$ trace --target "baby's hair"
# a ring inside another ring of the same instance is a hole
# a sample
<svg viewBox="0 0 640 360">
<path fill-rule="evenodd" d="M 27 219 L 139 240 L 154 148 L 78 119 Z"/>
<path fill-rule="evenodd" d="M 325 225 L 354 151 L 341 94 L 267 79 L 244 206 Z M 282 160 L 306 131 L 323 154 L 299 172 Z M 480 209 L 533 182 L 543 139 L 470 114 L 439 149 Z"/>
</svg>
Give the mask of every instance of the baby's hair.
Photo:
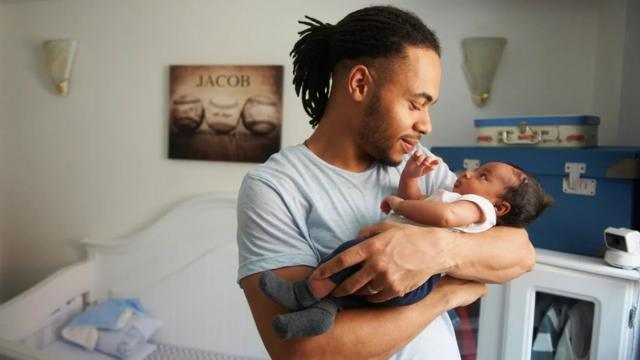
<svg viewBox="0 0 640 360">
<path fill-rule="evenodd" d="M 511 226 L 521 228 L 531 223 L 547 208 L 553 205 L 554 200 L 550 195 L 546 193 L 537 179 L 520 167 L 513 164 L 507 163 L 512 167 L 521 175 L 521 177 L 519 185 L 507 188 L 506 192 L 502 195 L 501 199 L 507 202 L 511 205 L 510 211 L 497 219 L 497 225 Z"/>
</svg>

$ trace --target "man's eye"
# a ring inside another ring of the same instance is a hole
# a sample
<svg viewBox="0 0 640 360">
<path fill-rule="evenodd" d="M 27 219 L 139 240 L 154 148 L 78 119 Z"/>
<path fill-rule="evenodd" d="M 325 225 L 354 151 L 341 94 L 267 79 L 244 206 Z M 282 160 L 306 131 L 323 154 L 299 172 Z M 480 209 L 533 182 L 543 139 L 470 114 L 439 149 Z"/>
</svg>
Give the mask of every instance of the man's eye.
<svg viewBox="0 0 640 360">
<path fill-rule="evenodd" d="M 413 110 L 420 110 L 422 109 L 415 104 L 416 103 L 410 102 L 410 103 L 410 108 Z"/>
<path fill-rule="evenodd" d="M 481 174 L 480 177 L 480 179 L 485 180 L 487 180 L 487 176 L 485 174 Z"/>
</svg>

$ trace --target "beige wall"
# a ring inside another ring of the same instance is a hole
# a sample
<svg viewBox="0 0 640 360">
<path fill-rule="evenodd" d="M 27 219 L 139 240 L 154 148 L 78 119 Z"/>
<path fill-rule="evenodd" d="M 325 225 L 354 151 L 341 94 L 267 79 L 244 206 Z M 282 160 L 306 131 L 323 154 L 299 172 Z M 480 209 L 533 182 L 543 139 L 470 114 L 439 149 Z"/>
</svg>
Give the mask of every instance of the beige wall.
<svg viewBox="0 0 640 360">
<path fill-rule="evenodd" d="M 167 136 L 168 66 L 174 64 L 285 64 L 283 146 L 300 143 L 311 133 L 306 117 L 291 86 L 291 63 L 288 54 L 301 27 L 295 22 L 306 14 L 334 23 L 351 10 L 368 5 L 370 1 L 311 1 L 117 0 L 50 0 L 46 1 L 0 1 L 0 95 L 0 248 L 1 282 L 5 298 L 17 294 L 52 271 L 83 257 L 77 241 L 84 236 L 110 237 L 133 232 L 183 198 L 208 191 L 236 191 L 243 176 L 252 164 L 167 160 Z M 415 12 L 437 31 L 443 43 L 443 79 L 440 102 L 433 111 L 434 134 L 425 141 L 430 145 L 464 145 L 473 143 L 472 119 L 479 117 L 536 114 L 591 113 L 596 111 L 595 82 L 616 88 L 621 80 L 597 74 L 596 65 L 603 61 L 597 44 L 614 40 L 612 56 L 622 57 L 615 33 L 603 32 L 599 24 L 608 7 L 595 0 L 556 0 L 414 1 L 392 1 Z M 471 103 L 461 69 L 460 39 L 476 35 L 506 36 L 509 42 L 495 80 L 493 98 L 487 107 L 479 110 Z M 44 70 L 40 45 L 44 39 L 70 37 L 80 40 L 69 98 L 54 96 Z M 607 115 L 620 110 L 614 105 L 603 110 L 603 141 L 610 144 L 616 141 L 618 124 Z M 608 21 L 617 20 L 616 12 Z"/>
</svg>

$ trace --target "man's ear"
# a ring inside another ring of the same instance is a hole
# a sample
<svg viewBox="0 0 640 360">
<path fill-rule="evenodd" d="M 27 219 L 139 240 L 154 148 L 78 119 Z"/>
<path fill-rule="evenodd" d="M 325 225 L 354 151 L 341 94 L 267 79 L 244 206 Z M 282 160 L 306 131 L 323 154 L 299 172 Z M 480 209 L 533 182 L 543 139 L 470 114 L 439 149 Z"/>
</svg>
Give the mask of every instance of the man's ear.
<svg viewBox="0 0 640 360">
<path fill-rule="evenodd" d="M 372 75 L 369 69 L 365 65 L 359 64 L 352 67 L 349 73 L 348 82 L 348 90 L 350 95 L 353 100 L 357 102 L 361 102 L 365 100 L 368 95 L 372 93 L 373 79 Z"/>
<path fill-rule="evenodd" d="M 496 212 L 497 217 L 500 217 L 506 214 L 511 210 L 511 206 L 509 202 L 502 200 L 497 200 L 497 201 L 494 205 Z"/>
</svg>

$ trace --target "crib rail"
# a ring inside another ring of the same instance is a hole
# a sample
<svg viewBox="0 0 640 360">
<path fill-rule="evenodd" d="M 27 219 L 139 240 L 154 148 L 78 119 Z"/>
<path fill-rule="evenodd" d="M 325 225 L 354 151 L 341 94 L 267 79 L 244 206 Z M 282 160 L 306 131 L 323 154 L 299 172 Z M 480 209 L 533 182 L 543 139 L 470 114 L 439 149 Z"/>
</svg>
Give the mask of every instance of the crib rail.
<svg viewBox="0 0 640 360">
<path fill-rule="evenodd" d="M 89 260 L 67 266 L 46 278 L 25 292 L 8 301 L 0 306 L 0 338 L 12 341 L 19 341 L 29 336 L 50 322 L 57 314 L 67 311 L 69 307 L 76 307 L 81 310 L 83 300 L 91 290 L 94 276 L 94 262 Z"/>
</svg>

